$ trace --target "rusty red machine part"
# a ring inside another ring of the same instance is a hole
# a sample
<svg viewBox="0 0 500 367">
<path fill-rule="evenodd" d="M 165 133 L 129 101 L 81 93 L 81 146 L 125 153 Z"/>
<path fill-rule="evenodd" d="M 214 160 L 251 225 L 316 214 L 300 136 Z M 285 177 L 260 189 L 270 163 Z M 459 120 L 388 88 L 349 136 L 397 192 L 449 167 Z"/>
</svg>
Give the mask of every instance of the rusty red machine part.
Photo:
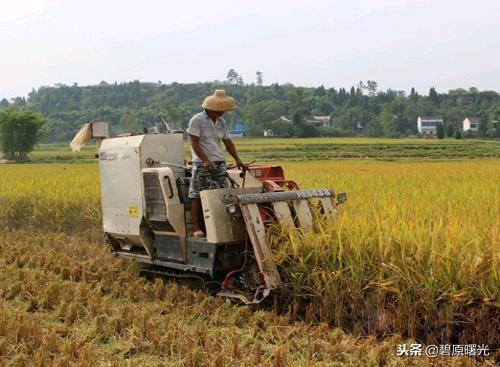
<svg viewBox="0 0 500 367">
<path fill-rule="evenodd" d="M 298 190 L 299 188 L 298 184 L 294 181 L 285 179 L 283 168 L 280 166 L 254 164 L 247 165 L 248 171 L 251 175 L 259 180 L 263 183 L 264 189 L 268 192 L 281 191 L 294 190 Z M 236 165 L 229 165 L 229 169 L 237 168 Z"/>
</svg>

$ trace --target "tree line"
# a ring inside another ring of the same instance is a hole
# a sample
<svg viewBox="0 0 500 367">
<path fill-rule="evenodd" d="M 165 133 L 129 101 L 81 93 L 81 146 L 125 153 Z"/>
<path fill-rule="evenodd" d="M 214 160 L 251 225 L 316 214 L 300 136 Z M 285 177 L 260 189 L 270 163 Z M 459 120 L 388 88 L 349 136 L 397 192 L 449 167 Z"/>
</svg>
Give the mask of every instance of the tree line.
<svg viewBox="0 0 500 367">
<path fill-rule="evenodd" d="M 264 85 L 262 72 L 257 72 L 255 82 L 246 83 L 235 70 L 231 68 L 226 80 L 185 84 L 176 83 L 164 84 L 160 81 L 153 83 L 135 81 L 124 83 L 108 83 L 103 81 L 99 85 L 85 86 L 60 84 L 31 91 L 27 98 L 19 97 L 9 101 L 3 98 L 0 102 L 0 108 L 10 107 L 38 112 L 47 118 L 42 141 L 49 142 L 69 141 L 85 121 L 105 121 L 109 123 L 112 133 L 141 132 L 144 126 L 150 126 L 164 118 L 174 128 L 185 129 L 192 115 L 200 111 L 201 102 L 216 89 L 225 89 L 228 94 L 236 99 L 238 108 L 226 117 L 230 125 L 242 120 L 245 124 L 247 136 L 262 136 L 265 130 L 281 137 L 338 136 L 396 137 L 417 135 L 416 122 L 418 116 L 440 116 L 444 118 L 443 132 L 450 136 L 461 130 L 462 122 L 465 117 L 479 117 L 483 123 L 478 134 L 483 137 L 500 137 L 500 127 L 493 121 L 500 121 L 500 95 L 495 91 L 480 91 L 476 88 L 451 90 L 446 93 L 439 93 L 432 87 L 427 94 L 419 94 L 412 88 L 410 93 L 391 89 L 379 90 L 376 81 L 362 82 L 349 88 L 300 87 L 289 84 L 278 84 Z M 330 116 L 330 127 L 317 127 L 303 121 L 304 117 L 313 115 Z"/>
</svg>

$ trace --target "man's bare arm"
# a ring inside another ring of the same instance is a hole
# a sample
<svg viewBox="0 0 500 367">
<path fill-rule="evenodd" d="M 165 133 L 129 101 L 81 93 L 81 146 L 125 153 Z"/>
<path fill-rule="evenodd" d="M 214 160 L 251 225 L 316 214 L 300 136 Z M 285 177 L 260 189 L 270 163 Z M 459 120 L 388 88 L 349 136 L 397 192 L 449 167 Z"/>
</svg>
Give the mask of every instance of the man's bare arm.
<svg viewBox="0 0 500 367">
<path fill-rule="evenodd" d="M 235 159 L 236 163 L 239 168 L 243 168 L 244 166 L 244 164 L 239 157 L 234 144 L 231 139 L 224 139 L 223 141 L 226 148 L 230 155 Z"/>
<path fill-rule="evenodd" d="M 194 135 L 190 135 L 191 145 L 196 154 L 203 162 L 206 168 L 210 170 L 214 167 L 213 166 L 211 162 L 210 162 L 205 154 L 201 148 L 199 144 L 199 137 L 198 137 Z"/>
</svg>

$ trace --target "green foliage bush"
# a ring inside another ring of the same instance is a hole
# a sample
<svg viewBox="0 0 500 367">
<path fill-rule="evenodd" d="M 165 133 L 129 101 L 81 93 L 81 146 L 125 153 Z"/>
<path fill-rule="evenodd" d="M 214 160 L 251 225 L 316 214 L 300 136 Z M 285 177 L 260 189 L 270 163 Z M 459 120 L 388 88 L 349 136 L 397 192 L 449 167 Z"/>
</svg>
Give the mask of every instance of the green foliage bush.
<svg viewBox="0 0 500 367">
<path fill-rule="evenodd" d="M 276 137 L 289 138 L 293 137 L 293 126 L 292 122 L 290 122 L 278 119 L 279 120 L 276 120 L 271 123 L 271 127 L 272 135 Z"/>
<path fill-rule="evenodd" d="M 449 137 L 453 137 L 454 135 L 454 130 L 452 124 L 449 123 L 447 127 L 447 129 L 446 136 Z"/>
<path fill-rule="evenodd" d="M 35 112 L 24 110 L 23 111 L 10 108 L 0 110 L 0 147 L 7 159 L 20 160 L 26 160 L 28 153 L 32 151 L 34 146 L 41 136 L 42 127 L 46 123 L 46 119 L 41 115 Z"/>
<path fill-rule="evenodd" d="M 439 123 L 437 126 L 436 131 L 436 135 L 438 139 L 444 139 L 445 135 L 444 127 L 442 123 Z"/>
<path fill-rule="evenodd" d="M 293 130 L 294 137 L 301 138 L 305 138 L 314 137 L 318 136 L 318 132 L 316 127 L 312 124 L 308 123 L 302 123 L 294 125 Z"/>
</svg>

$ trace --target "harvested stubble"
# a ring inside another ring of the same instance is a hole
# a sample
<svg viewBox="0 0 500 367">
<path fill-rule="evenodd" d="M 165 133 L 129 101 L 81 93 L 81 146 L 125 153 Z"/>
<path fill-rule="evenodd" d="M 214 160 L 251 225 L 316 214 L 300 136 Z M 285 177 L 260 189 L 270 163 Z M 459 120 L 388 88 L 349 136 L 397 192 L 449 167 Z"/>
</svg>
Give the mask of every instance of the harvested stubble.
<svg viewBox="0 0 500 367">
<path fill-rule="evenodd" d="M 292 322 L 289 316 L 280 316 L 271 312 L 255 311 L 197 292 L 190 291 L 176 284 L 150 283 L 139 277 L 133 264 L 111 258 L 101 242 L 83 233 L 77 238 L 62 234 L 49 234 L 23 230 L 14 230 L 0 233 L 0 308 L 0 365 L 25 366 L 210 366 L 330 366 L 335 365 L 364 366 L 425 366 L 435 362 L 439 365 L 473 366 L 480 363 L 469 358 L 442 359 L 435 361 L 422 358 L 396 357 L 395 352 L 397 343 L 411 343 L 396 336 L 380 342 L 372 338 L 355 337 L 323 324 Z"/>
<path fill-rule="evenodd" d="M 277 260 L 287 274 L 290 313 L 284 316 L 262 311 L 255 312 L 172 284 L 148 283 L 138 277 L 135 265 L 111 258 L 99 234 L 99 205 L 97 168 L 93 165 L 40 165 L 0 167 L 0 301 L 0 365 L 208 365 L 346 365 L 471 365 L 482 362 L 464 358 L 433 360 L 395 357 L 396 344 L 403 341 L 397 335 L 378 342 L 373 338 L 350 336 L 330 326 L 339 325 L 363 335 L 381 335 L 395 332 L 430 340 L 443 340 L 453 337 L 475 343 L 495 343 L 498 311 L 499 175 L 498 160 L 466 162 L 426 163 L 342 163 L 286 164 L 287 176 L 295 179 L 304 187 L 330 186 L 349 193 L 349 201 L 342 209 L 342 218 L 333 226 L 326 225 L 316 234 L 283 242 L 276 252 Z M 470 326 L 459 330 L 450 323 L 466 315 Z M 306 322 L 294 322 L 294 315 L 306 317 Z"/>
</svg>

